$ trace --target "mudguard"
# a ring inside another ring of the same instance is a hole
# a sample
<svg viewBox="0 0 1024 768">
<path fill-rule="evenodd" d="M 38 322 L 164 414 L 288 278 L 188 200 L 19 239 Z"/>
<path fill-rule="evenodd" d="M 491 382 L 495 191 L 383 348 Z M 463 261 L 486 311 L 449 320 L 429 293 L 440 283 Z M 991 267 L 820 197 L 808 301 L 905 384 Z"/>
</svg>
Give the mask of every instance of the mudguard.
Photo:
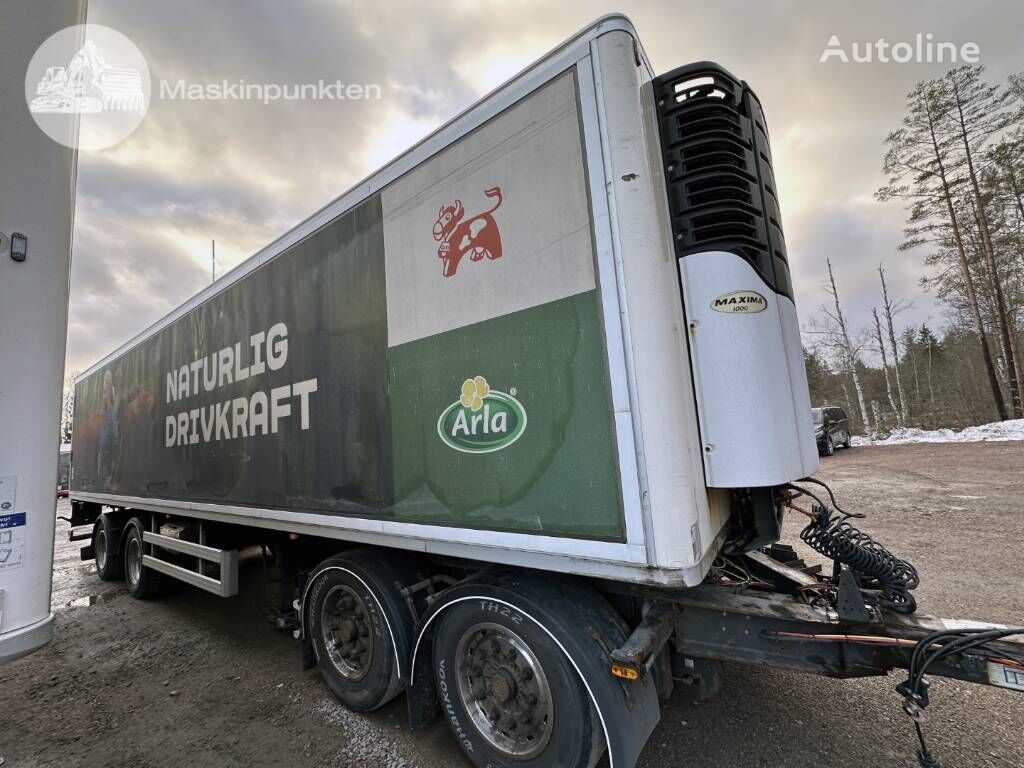
<svg viewBox="0 0 1024 768">
<path fill-rule="evenodd" d="M 394 647 L 396 668 L 401 679 L 409 679 L 409 662 L 414 628 L 412 615 L 400 596 L 403 587 L 418 581 L 423 577 L 417 569 L 418 563 L 414 558 L 403 557 L 396 553 L 365 549 L 355 549 L 345 551 L 324 560 L 306 575 L 300 586 L 300 598 L 296 603 L 301 626 L 294 636 L 301 641 L 302 669 L 306 670 L 315 667 L 317 663 L 311 639 L 307 631 L 310 623 L 308 592 L 318 576 L 325 571 L 332 570 L 344 571 L 362 583 L 380 607 L 383 621 Z"/>
<path fill-rule="evenodd" d="M 423 616 L 416 630 L 407 689 L 410 725 L 414 729 L 430 721 L 438 712 L 431 664 L 434 621 L 450 606 L 468 600 L 487 601 L 489 610 L 514 609 L 539 625 L 563 652 L 580 677 L 598 714 L 604 730 L 611 768 L 632 768 L 660 717 L 660 707 L 654 682 L 651 676 L 632 682 L 625 682 L 611 675 L 611 651 L 624 643 L 630 632 L 622 619 L 599 593 L 583 581 L 576 578 L 529 571 L 492 570 L 480 573 L 445 591 Z"/>
</svg>

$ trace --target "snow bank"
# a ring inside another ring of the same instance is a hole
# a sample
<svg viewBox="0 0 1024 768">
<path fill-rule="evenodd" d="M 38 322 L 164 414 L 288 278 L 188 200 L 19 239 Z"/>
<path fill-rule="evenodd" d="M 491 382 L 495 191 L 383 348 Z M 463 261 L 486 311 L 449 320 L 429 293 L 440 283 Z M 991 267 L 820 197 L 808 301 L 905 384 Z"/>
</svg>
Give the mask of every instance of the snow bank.
<svg viewBox="0 0 1024 768">
<path fill-rule="evenodd" d="M 1024 441 L 1024 419 L 1004 421 L 969 427 L 959 432 L 948 429 L 926 430 L 918 428 L 898 428 L 892 431 L 886 439 L 873 439 L 861 437 L 852 437 L 853 446 L 878 445 L 895 445 L 919 443 L 955 443 L 989 441 Z"/>
</svg>

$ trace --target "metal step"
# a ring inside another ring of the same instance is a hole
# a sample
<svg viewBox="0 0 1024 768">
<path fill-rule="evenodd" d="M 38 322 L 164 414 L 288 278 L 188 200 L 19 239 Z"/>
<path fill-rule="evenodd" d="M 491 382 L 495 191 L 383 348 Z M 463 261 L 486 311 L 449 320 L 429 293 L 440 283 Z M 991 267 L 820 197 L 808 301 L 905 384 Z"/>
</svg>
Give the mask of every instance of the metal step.
<svg viewBox="0 0 1024 768">
<path fill-rule="evenodd" d="M 143 554 L 143 565 L 171 577 L 185 582 L 222 597 L 230 597 L 238 594 L 238 550 L 223 550 L 192 542 L 169 537 L 147 531 L 143 534 L 143 542 L 154 545 L 153 554 Z M 192 556 L 197 558 L 196 570 L 192 570 L 156 557 L 157 547 Z M 220 579 L 215 579 L 200 572 L 203 561 L 218 564 L 220 569 Z"/>
<path fill-rule="evenodd" d="M 68 541 L 72 542 L 74 541 L 91 540 L 93 531 L 92 526 L 88 527 L 77 531 L 73 528 L 68 531 Z"/>
</svg>

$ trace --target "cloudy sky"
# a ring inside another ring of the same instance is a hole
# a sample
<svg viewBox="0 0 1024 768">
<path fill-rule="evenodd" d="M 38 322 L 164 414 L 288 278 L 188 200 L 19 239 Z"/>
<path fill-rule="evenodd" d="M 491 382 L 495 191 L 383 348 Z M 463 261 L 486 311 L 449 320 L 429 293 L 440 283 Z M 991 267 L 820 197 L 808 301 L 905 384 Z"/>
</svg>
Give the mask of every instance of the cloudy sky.
<svg viewBox="0 0 1024 768">
<path fill-rule="evenodd" d="M 885 263 L 894 293 L 915 303 L 902 321 L 942 323 L 943 310 L 917 288 L 923 254 L 896 254 L 904 216 L 899 206 L 875 203 L 884 135 L 899 124 L 905 93 L 920 79 L 942 74 L 944 65 L 818 62 L 831 34 L 842 41 L 913 40 L 916 33 L 933 33 L 935 41 L 976 42 L 992 80 L 1024 68 L 1020 45 L 1024 6 L 1018 2 L 824 2 L 716 0 L 712 3 L 487 2 L 450 0 L 444 3 L 305 0 L 248 2 L 89 0 L 89 22 L 111 26 L 129 36 L 146 56 L 154 82 L 154 99 L 143 123 L 128 139 L 107 150 L 80 154 L 67 368 L 79 372 L 202 288 L 210 279 L 210 239 L 217 239 L 218 273 L 228 270 L 602 13 L 618 10 L 630 15 L 657 72 L 698 60 L 715 60 L 754 86 L 767 110 L 799 310 L 807 322 L 821 303 L 825 257 L 832 257 L 853 324 L 866 325 L 877 291 L 876 264 Z M 367 101 L 246 102 L 160 100 L 160 81 L 315 82 L 319 79 L 381 85 L 381 99 Z"/>
</svg>

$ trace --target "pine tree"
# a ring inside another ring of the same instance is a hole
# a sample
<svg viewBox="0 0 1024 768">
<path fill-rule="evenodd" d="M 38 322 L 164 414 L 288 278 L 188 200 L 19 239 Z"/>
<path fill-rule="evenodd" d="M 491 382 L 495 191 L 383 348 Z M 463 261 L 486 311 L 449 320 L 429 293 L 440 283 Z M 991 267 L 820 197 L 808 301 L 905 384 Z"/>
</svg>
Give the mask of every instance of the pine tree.
<svg viewBox="0 0 1024 768">
<path fill-rule="evenodd" d="M 1023 416 L 1017 358 L 1012 340 L 1006 303 L 992 239 L 992 231 L 979 179 L 978 156 L 989 139 L 1006 128 L 1010 123 L 1011 115 L 1007 108 L 1011 93 L 1003 88 L 985 83 L 981 78 L 984 69 L 979 66 L 964 66 L 951 69 L 941 81 L 952 100 L 953 108 L 948 114 L 959 142 L 973 196 L 973 210 L 981 240 L 981 249 L 984 256 L 992 289 L 1009 390 L 1010 411 L 1014 419 Z"/>
<path fill-rule="evenodd" d="M 1012 347 L 1016 354 L 1016 371 L 1018 380 L 1024 389 L 1024 358 L 1019 341 L 1018 327 L 1019 319 L 1024 308 L 1024 125 L 1002 137 L 987 154 L 988 169 L 984 176 L 984 190 L 997 222 L 997 252 L 1001 254 L 999 270 L 1005 282 L 1008 328 Z M 1024 124 L 1024 110 L 1018 116 L 1018 122 Z"/>
<path fill-rule="evenodd" d="M 803 355 L 808 382 L 808 387 L 812 395 L 812 402 L 819 398 L 826 388 L 830 371 L 825 361 L 812 350 L 804 346 L 803 349 Z"/>
<path fill-rule="evenodd" d="M 918 352 L 915 328 L 906 328 L 902 335 L 902 345 L 905 352 L 904 360 L 909 362 L 913 376 L 915 398 L 919 406 L 922 401 L 920 379 L 918 368 Z"/>
<path fill-rule="evenodd" d="M 926 323 L 921 325 L 918 335 L 917 342 L 922 351 L 926 367 L 926 377 L 929 395 L 930 409 L 934 417 L 935 409 L 935 396 L 933 372 L 940 355 L 940 343 Z"/>
<path fill-rule="evenodd" d="M 957 138 L 944 129 L 954 105 L 948 94 L 934 80 L 918 84 L 907 98 L 907 112 L 901 128 L 890 133 L 886 139 L 888 147 L 882 168 L 891 178 L 875 195 L 880 201 L 905 200 L 909 215 L 904 240 L 899 250 L 906 250 L 926 244 L 948 244 L 956 256 L 962 287 L 976 332 L 993 400 L 1000 419 L 1007 419 L 1007 413 L 979 304 L 961 227 L 953 198 L 962 182 L 959 165 L 952 151 Z"/>
</svg>

